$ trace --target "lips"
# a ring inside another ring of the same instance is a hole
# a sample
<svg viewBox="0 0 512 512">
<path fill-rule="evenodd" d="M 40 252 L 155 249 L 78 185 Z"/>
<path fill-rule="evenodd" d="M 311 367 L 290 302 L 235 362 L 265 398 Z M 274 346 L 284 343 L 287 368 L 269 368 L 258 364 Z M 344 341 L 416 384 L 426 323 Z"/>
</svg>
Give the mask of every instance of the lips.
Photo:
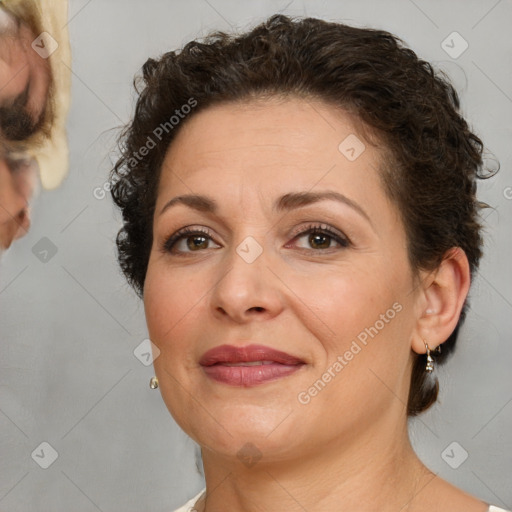
<svg viewBox="0 0 512 512">
<path fill-rule="evenodd" d="M 300 369 L 306 363 L 300 359 L 287 353 L 259 345 L 251 345 L 240 347 L 229 345 L 222 345 L 205 352 L 199 362 L 207 376 L 217 381 L 234 386 L 249 387 L 278 379 L 289 375 Z"/>
</svg>

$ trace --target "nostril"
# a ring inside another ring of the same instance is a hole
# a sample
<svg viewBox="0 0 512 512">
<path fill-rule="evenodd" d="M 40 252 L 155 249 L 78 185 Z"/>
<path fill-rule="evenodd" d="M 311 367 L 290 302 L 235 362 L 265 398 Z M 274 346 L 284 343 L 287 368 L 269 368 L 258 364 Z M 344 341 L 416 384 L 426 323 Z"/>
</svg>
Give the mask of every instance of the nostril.
<svg viewBox="0 0 512 512">
<path fill-rule="evenodd" d="M 28 208 L 24 208 L 18 213 L 16 220 L 18 227 L 15 234 L 14 239 L 18 239 L 26 235 L 30 227 L 30 213 Z"/>
<path fill-rule="evenodd" d="M 22 208 L 18 213 L 15 218 L 16 223 L 20 226 L 24 225 L 27 221 L 29 217 L 28 210 L 27 208 Z"/>
</svg>

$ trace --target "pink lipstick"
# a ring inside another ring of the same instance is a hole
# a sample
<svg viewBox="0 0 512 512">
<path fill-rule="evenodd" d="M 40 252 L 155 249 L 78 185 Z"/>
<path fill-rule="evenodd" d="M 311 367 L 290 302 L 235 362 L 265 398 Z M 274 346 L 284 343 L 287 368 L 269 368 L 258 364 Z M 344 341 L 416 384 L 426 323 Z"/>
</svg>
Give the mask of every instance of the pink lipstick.
<svg viewBox="0 0 512 512">
<path fill-rule="evenodd" d="M 259 345 L 251 345 L 240 347 L 229 345 L 222 345 L 205 352 L 199 362 L 207 376 L 215 380 L 229 385 L 247 387 L 253 386 L 278 379 L 294 373 L 303 366 L 305 362 L 287 353 Z"/>
</svg>

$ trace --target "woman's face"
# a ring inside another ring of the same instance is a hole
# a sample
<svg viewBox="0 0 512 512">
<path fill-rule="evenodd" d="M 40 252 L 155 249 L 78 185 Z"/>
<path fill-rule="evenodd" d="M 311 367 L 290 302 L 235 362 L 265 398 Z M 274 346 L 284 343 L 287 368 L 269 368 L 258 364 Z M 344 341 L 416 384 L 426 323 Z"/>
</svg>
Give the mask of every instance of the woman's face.
<svg viewBox="0 0 512 512">
<path fill-rule="evenodd" d="M 19 127 L 16 131 L 16 140 L 24 140 L 31 136 L 37 129 L 48 107 L 48 95 L 51 79 L 51 70 L 47 60 L 41 57 L 31 46 L 37 37 L 26 24 L 22 23 L 18 29 L 14 18 L 0 7 L 0 107 L 10 108 L 10 114 L 22 118 L 25 122 L 18 121 Z M 0 133 L 1 138 L 9 138 L 4 134 Z"/>
<path fill-rule="evenodd" d="M 320 102 L 292 99 L 214 106 L 198 113 L 185 124 L 170 148 L 163 164 L 154 217 L 154 239 L 145 281 L 144 302 L 150 337 L 161 351 L 154 363 L 163 399 L 178 424 L 201 445 L 226 456 L 260 453 L 268 460 L 281 459 L 342 445 L 359 435 L 372 435 L 405 423 L 410 374 L 411 342 L 416 324 L 418 296 L 407 256 L 406 237 L 396 207 L 388 200 L 379 177 L 381 154 L 358 135 L 349 117 Z M 171 238 L 185 228 L 189 231 L 178 238 Z"/>
</svg>

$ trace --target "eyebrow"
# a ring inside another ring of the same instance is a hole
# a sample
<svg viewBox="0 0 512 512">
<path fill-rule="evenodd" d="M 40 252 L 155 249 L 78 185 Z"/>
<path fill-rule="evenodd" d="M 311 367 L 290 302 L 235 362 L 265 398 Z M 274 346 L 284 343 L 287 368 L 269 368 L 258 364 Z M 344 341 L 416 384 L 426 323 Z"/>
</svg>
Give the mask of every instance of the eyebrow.
<svg viewBox="0 0 512 512">
<path fill-rule="evenodd" d="M 288 193 L 278 198 L 273 207 L 273 211 L 277 213 L 288 211 L 310 205 L 325 200 L 331 200 L 340 202 L 350 207 L 372 224 L 370 217 L 359 204 L 342 194 L 334 191 L 327 191 L 323 192 L 298 192 Z M 201 212 L 214 214 L 218 212 L 218 203 L 212 198 L 202 195 L 187 194 L 175 197 L 167 202 L 161 210 L 159 215 L 161 215 L 175 205 L 181 204 L 193 209 Z"/>
</svg>

